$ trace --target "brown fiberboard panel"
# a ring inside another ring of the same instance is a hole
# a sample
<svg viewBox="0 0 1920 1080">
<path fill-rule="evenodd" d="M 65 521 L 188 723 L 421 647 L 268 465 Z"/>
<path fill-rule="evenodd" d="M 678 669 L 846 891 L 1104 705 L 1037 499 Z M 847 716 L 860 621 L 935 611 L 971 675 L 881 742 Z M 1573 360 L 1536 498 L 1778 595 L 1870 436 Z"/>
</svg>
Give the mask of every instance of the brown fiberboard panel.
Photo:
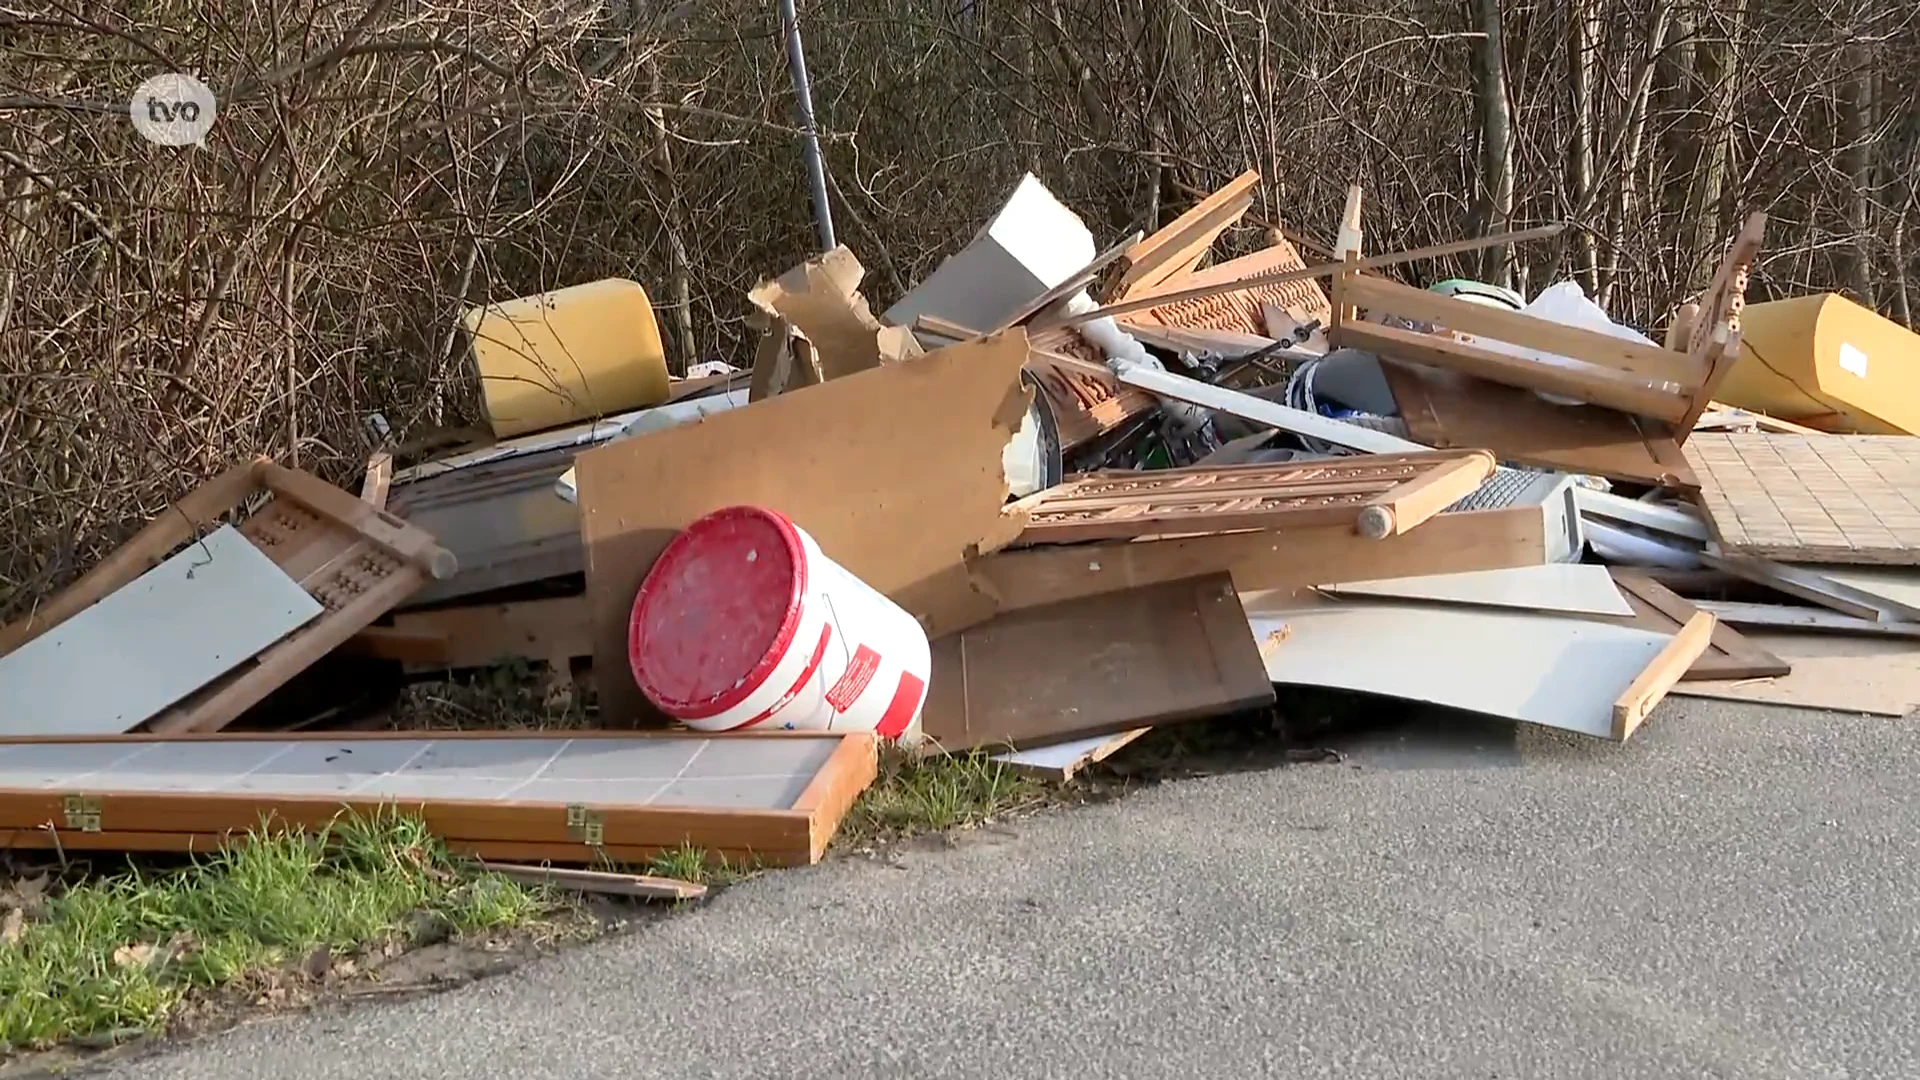
<svg viewBox="0 0 1920 1080">
<path fill-rule="evenodd" d="M 1662 424 L 1599 407 L 1556 405 L 1529 391 L 1430 367 L 1383 359 L 1380 364 L 1413 440 L 1433 447 L 1487 448 L 1504 461 L 1663 486 L 1694 487 L 1697 480 L 1683 453 Z"/>
<path fill-rule="evenodd" d="M 658 719 L 631 677 L 626 647 L 631 606 L 642 580 L 672 536 L 706 513 L 731 505 L 752 504 L 779 510 L 808 531 L 832 560 L 919 617 L 964 622 L 991 614 L 991 605 L 969 582 L 964 561 L 970 553 L 995 550 L 1018 535 L 1025 516 L 1002 512 L 1008 490 L 1001 456 L 1030 403 L 1018 374 L 1029 353 L 1024 333 L 1016 330 L 853 374 L 690 423 L 607 445 L 581 455 L 577 464 L 594 652 L 602 716 L 613 724 Z"/>
<path fill-rule="evenodd" d="M 1791 665 L 1755 643 L 1724 622 L 1716 620 L 1708 648 L 1687 670 L 1681 681 L 1720 680 L 1780 676 L 1790 673 Z M 1633 618 L 1619 621 L 1667 634 L 1677 633 L 1700 609 L 1646 575 L 1616 567 L 1612 572 L 1615 582 L 1636 612 Z"/>
<path fill-rule="evenodd" d="M 923 730 L 936 748 L 955 751 L 984 746 L 1032 746 L 1223 713 L 1270 703 L 1275 696 L 1230 576 L 1217 573 L 1006 614 L 935 643 L 928 701 L 923 716 Z"/>
<path fill-rule="evenodd" d="M 1685 451 L 1700 479 L 1702 503 L 1721 545 L 1733 552 L 1791 562 L 1920 565 L 1920 439 L 1906 436 L 1700 433 L 1690 440 Z"/>
<path fill-rule="evenodd" d="M 1920 706 L 1920 642 L 1828 633 L 1754 633 L 1749 639 L 1791 664 L 1792 672 L 1783 677 L 1682 682 L 1670 691 L 1675 694 L 1905 718 Z"/>
</svg>

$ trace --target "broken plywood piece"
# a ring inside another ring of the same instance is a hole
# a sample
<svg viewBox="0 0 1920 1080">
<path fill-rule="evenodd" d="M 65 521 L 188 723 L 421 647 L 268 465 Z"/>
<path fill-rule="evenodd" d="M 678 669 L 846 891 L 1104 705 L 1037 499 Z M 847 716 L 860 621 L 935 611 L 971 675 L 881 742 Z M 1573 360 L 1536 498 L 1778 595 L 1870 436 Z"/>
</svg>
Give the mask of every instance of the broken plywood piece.
<svg viewBox="0 0 1920 1080">
<path fill-rule="evenodd" d="M 1261 176 L 1254 170 L 1248 170 L 1209 195 L 1150 236 L 1131 245 L 1124 253 L 1124 267 L 1112 299 L 1127 299 L 1151 292 L 1169 281 L 1189 276 L 1223 231 L 1236 224 L 1251 206 Z"/>
<path fill-rule="evenodd" d="M 230 525 L 220 526 L 105 598 L 0 659 L 0 736 L 123 734 L 235 668 L 321 614 L 323 607 Z"/>
<path fill-rule="evenodd" d="M 616 442 L 580 455 L 577 466 L 594 640 L 594 665 L 603 715 L 620 723 L 655 716 L 632 680 L 627 658 L 628 624 L 634 597 L 644 576 L 672 536 L 706 513 L 731 505 L 759 505 L 782 512 L 810 533 L 833 561 L 924 620 L 964 625 L 991 615 L 993 605 L 969 583 L 964 559 L 1003 546 L 1019 534 L 1025 515 L 1002 512 L 1009 485 L 1002 467 L 1004 450 L 1030 407 L 1019 373 L 1028 353 L 1025 334 L 1016 330 L 827 382 L 804 393 L 783 395 L 687 425 Z"/>
<path fill-rule="evenodd" d="M 929 750 L 953 752 L 985 746 L 1020 747 L 1204 717 L 1270 703 L 1274 697 L 1229 575 L 1218 573 L 1002 615 L 933 644 L 933 667 L 922 723 Z"/>
<path fill-rule="evenodd" d="M 599 895 L 629 896 L 646 899 L 683 900 L 699 899 L 707 894 L 707 886 L 698 883 L 667 877 L 482 861 L 484 871 L 525 884 Z"/>
<path fill-rule="evenodd" d="M 1821 633 L 1769 633 L 1748 634 L 1748 638 L 1791 665 L 1792 673 L 1782 677 L 1683 683 L 1674 694 L 1905 718 L 1920 706 L 1920 641 Z"/>
<path fill-rule="evenodd" d="M 128 737 L 0 743 L 0 848 L 60 846 L 66 850 L 213 850 L 229 836 L 261 826 L 325 828 L 346 808 L 368 815 L 403 806 L 458 853 L 513 860 L 644 862 L 659 851 L 693 846 L 743 862 L 801 866 L 817 861 L 852 802 L 876 776 L 877 748 L 871 733 L 726 735 L 578 732 L 562 735 L 464 731 L 460 733 L 341 733 L 257 736 L 230 733 L 216 739 Z"/>
<path fill-rule="evenodd" d="M 1357 533 L 1375 540 L 1407 532 L 1477 489 L 1495 467 L 1491 455 L 1476 452 L 1429 454 L 1371 455 L 1300 462 L 1186 468 L 1151 471 L 1103 471 L 1090 474 L 1023 500 L 1030 519 L 1019 540 L 1024 545 L 1347 524 Z"/>
<path fill-rule="evenodd" d="M 1435 447 L 1472 447 L 1492 450 L 1501 461 L 1664 486 L 1691 487 L 1697 484 L 1692 469 L 1665 425 L 1599 407 L 1557 405 L 1532 392 L 1422 365 L 1382 358 L 1380 366 L 1412 438 Z"/>
<path fill-rule="evenodd" d="M 409 612 L 394 615 L 391 626 L 367 628 L 349 643 L 357 653 L 403 662 L 412 670 L 461 669 L 524 661 L 563 669 L 571 659 L 592 656 L 588 605 L 585 596 L 564 597 Z"/>
<path fill-rule="evenodd" d="M 858 288 L 865 270 L 847 248 L 841 245 L 755 287 L 749 294 L 749 301 L 771 318 L 785 321 L 813 346 L 821 379 L 831 380 L 920 354 L 920 347 L 907 328 L 882 326 Z"/>
<path fill-rule="evenodd" d="M 1103 761 L 1148 733 L 1152 728 L 1138 728 L 1113 734 L 1096 736 L 1072 741 L 1003 752 L 992 755 L 992 760 L 1006 765 L 1023 773 L 1057 783 L 1069 782 L 1085 768 Z"/>
<path fill-rule="evenodd" d="M 1545 565 L 1321 585 L 1320 591 L 1334 595 L 1425 601 L 1575 614 L 1631 616 L 1635 613 L 1604 567 L 1582 564 L 1551 564 Z"/>
<path fill-rule="evenodd" d="M 456 559 L 425 532 L 305 472 L 261 459 L 232 469 L 188 493 L 86 575 L 25 618 L 0 629 L 0 655 L 6 655 L 79 614 L 161 562 L 216 521 L 263 492 L 272 497 L 237 526 L 239 533 L 325 608 L 324 613 L 151 719 L 148 726 L 160 733 L 218 730 L 432 580 L 446 580 L 456 572 Z"/>
<path fill-rule="evenodd" d="M 1375 601 L 1315 599 L 1276 592 L 1243 595 L 1255 636 L 1284 632 L 1284 642 L 1266 657 L 1267 674 L 1275 683 L 1327 687 L 1434 704 L 1620 741 L 1630 736 L 1676 676 L 1706 647 L 1711 617 L 1676 636 L 1571 617 L 1463 607 Z"/>
<path fill-rule="evenodd" d="M 1631 624 L 1654 632 L 1676 634 L 1702 610 L 1717 616 L 1708 647 L 1692 664 L 1682 678 L 1687 681 L 1760 677 L 1789 674 L 1791 668 L 1786 661 L 1768 652 L 1718 618 L 1718 613 L 1706 605 L 1698 605 L 1678 595 L 1643 573 L 1616 567 L 1611 574 L 1633 609 Z"/>
<path fill-rule="evenodd" d="M 1723 546 L 1731 552 L 1795 562 L 1900 565 L 1920 565 L 1920 440 L 1909 436 L 1732 434 L 1700 433 L 1688 443 L 1686 452 L 1700 478 L 1702 503 Z"/>
</svg>

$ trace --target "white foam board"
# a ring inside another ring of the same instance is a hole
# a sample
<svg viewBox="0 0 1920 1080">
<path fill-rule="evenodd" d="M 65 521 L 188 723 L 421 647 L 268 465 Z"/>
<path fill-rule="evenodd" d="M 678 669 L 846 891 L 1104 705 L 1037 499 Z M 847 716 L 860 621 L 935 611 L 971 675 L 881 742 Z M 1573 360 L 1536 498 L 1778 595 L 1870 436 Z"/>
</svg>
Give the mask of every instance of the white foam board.
<svg viewBox="0 0 1920 1080">
<path fill-rule="evenodd" d="M 0 659 L 0 736 L 122 734 L 181 700 L 320 615 L 323 607 L 231 526 L 222 526 L 104 599 Z"/>
<path fill-rule="evenodd" d="M 1579 614 L 1631 616 L 1635 613 L 1604 567 L 1586 564 L 1549 564 L 1502 569 L 1350 582 L 1319 586 L 1322 591 L 1339 596 L 1366 596 Z"/>
</svg>

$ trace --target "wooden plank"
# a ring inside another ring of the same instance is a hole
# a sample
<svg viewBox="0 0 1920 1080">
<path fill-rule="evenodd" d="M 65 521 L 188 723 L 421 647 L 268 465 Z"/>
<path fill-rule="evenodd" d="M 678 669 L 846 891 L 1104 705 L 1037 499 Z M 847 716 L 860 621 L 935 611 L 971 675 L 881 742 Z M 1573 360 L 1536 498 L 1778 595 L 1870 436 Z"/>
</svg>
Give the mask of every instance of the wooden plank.
<svg viewBox="0 0 1920 1080">
<path fill-rule="evenodd" d="M 1746 219 L 1708 288 L 1689 334 L 1688 354 L 1695 367 L 1704 373 L 1692 391 L 1689 410 L 1676 424 L 1676 437 L 1684 442 L 1742 354 L 1740 318 L 1744 307 L 1750 269 L 1762 244 L 1767 215 L 1755 212 Z"/>
<path fill-rule="evenodd" d="M 482 870 L 525 884 L 596 894 L 668 900 L 688 900 L 702 898 L 708 891 L 705 885 L 679 879 L 650 875 L 627 874 L 488 861 L 482 860 Z"/>
<path fill-rule="evenodd" d="M 385 509 L 393 476 L 393 454 L 383 450 L 372 454 L 364 473 L 360 499 L 376 509 Z"/>
<path fill-rule="evenodd" d="M 1459 457 L 1449 464 L 1434 467 L 1375 497 L 1358 517 L 1356 527 L 1361 535 L 1375 540 L 1403 533 L 1424 522 L 1476 491 L 1494 471 L 1495 461 L 1490 453 L 1475 451 Z"/>
<path fill-rule="evenodd" d="M 1345 262 L 1336 262 L 1270 274 L 1253 276 L 1145 295 L 1049 322 L 1047 328 L 1074 326 L 1100 318 L 1151 310 L 1181 301 L 1207 298 L 1267 286 L 1331 276 L 1349 265 Z M 1565 225 L 1552 225 L 1511 232 L 1504 232 L 1407 251 L 1388 253 L 1359 260 L 1359 269 L 1370 269 L 1554 236 L 1565 230 Z"/>
<path fill-rule="evenodd" d="M 452 578 L 458 564 L 451 552 L 439 546 L 430 535 L 380 508 L 368 504 L 310 474 L 263 460 L 256 464 L 256 476 L 261 484 L 283 497 L 297 501 L 316 513 L 366 538 L 401 559 L 414 563 L 437 581 Z"/>
<path fill-rule="evenodd" d="M 984 619 L 993 609 L 967 582 L 967 554 L 993 550 L 1017 537 L 1024 521 L 1003 511 L 1008 488 L 1001 461 L 1006 446 L 1027 413 L 1030 397 L 1019 376 L 1029 352 L 1024 332 L 1017 330 L 864 371 L 685 425 L 604 445 L 579 456 L 577 467 L 594 641 L 594 665 L 603 717 L 614 724 L 658 720 L 631 677 L 626 652 L 633 596 L 670 538 L 700 516 L 729 505 L 760 504 L 782 512 L 808 531 L 837 564 L 923 619 Z"/>
<path fill-rule="evenodd" d="M 1863 593 L 1804 568 L 1746 556 L 1707 552 L 1699 556 L 1703 563 L 1745 579 L 1854 617 L 1893 622 L 1912 618 L 1914 614 L 1879 597 Z"/>
<path fill-rule="evenodd" d="M 1125 268 L 1116 287 L 1118 299 L 1140 294 L 1192 271 L 1221 234 L 1248 211 L 1261 175 L 1255 170 L 1248 170 L 1209 195 L 1150 236 L 1133 244 L 1124 252 Z"/>
<path fill-rule="evenodd" d="M 1920 642 L 1838 634 L 1766 633 L 1750 635 L 1755 644 L 1779 656 L 1793 668 L 1790 675 L 1767 679 L 1718 680 L 1681 683 L 1672 690 L 1674 694 L 1905 718 L 1920 706 Z"/>
<path fill-rule="evenodd" d="M 929 752 L 954 752 L 984 746 L 1018 747 L 1194 719 L 1270 703 L 1274 696 L 1229 575 L 1217 573 L 1006 614 L 935 643 L 932 676 L 922 722 Z"/>
<path fill-rule="evenodd" d="M 1497 510 L 1441 514 L 1411 533 L 1369 542 L 1339 527 L 1008 550 L 969 561 L 973 586 L 992 601 L 989 610 L 1008 611 L 1222 571 L 1231 572 L 1238 589 L 1299 589 L 1338 582 L 1545 564 L 1549 550 L 1545 516 L 1539 507 L 1515 507 Z M 935 637 L 958 628 L 950 624 L 928 627 Z"/>
<path fill-rule="evenodd" d="M 393 617 L 392 627 L 369 628 L 358 633 L 351 644 L 357 653 L 402 661 L 412 666 L 453 669 L 491 666 L 516 660 L 542 663 L 591 656 L 590 610 L 584 595 L 400 613 Z"/>
<path fill-rule="evenodd" d="M 1348 524 L 1361 534 L 1377 540 L 1404 532 L 1471 492 L 1494 470 L 1493 458 L 1483 453 L 1372 455 L 1288 463 L 1186 468 L 1140 472 L 1098 472 L 1021 500 L 1029 518 L 1019 543 L 1061 543 L 1167 535 Z M 1435 473 L 1444 481 L 1435 492 L 1415 485 Z M 1365 531 L 1371 515 L 1386 515 L 1386 523 Z"/>
<path fill-rule="evenodd" d="M 1554 405 L 1532 392 L 1429 367 L 1383 360 L 1380 366 L 1413 438 L 1436 447 L 1486 448 L 1502 461 L 1670 487 L 1693 488 L 1697 479 L 1683 454 L 1664 425 L 1599 407 Z"/>
<path fill-rule="evenodd" d="M 1706 650 L 1687 668 L 1682 680 L 1719 680 L 1788 675 L 1790 666 L 1717 617 Z M 1708 606 L 1684 599 L 1641 571 L 1615 567 L 1610 573 L 1634 610 L 1632 624 L 1663 633 L 1676 634 L 1702 610 L 1712 612 Z"/>
<path fill-rule="evenodd" d="M 1511 345 L 1588 363 L 1643 380 L 1672 383 L 1691 389 L 1706 373 L 1693 368 L 1689 356 L 1653 345 L 1487 305 L 1472 303 L 1431 291 L 1413 288 L 1382 278 L 1356 275 L 1343 283 L 1345 297 L 1358 307 L 1440 326 L 1459 333 L 1488 338 Z M 1515 357 L 1535 366 L 1554 365 Z"/>
<path fill-rule="evenodd" d="M 1384 357 L 1425 364 L 1516 387 L 1564 395 L 1596 405 L 1664 421 L 1678 420 L 1688 411 L 1687 399 L 1682 395 L 1624 379 L 1543 364 L 1521 357 L 1466 344 L 1450 335 L 1426 334 L 1365 322 L 1349 322 L 1336 326 L 1328 337 L 1337 346 L 1363 349 Z"/>
<path fill-rule="evenodd" d="M 1707 649 L 1715 624 L 1714 616 L 1704 612 L 1695 612 L 1660 652 L 1615 702 L 1612 708 L 1612 739 L 1622 742 L 1630 737 L 1646 719 L 1652 710 L 1679 681 Z"/>
<path fill-rule="evenodd" d="M 0 660 L 0 735 L 110 734 L 128 731 L 210 683 L 318 616 L 323 607 L 232 527 L 223 525 L 110 595 Z"/>
<path fill-rule="evenodd" d="M 1701 481 L 1701 500 L 1721 545 L 1735 553 L 1796 562 L 1920 565 L 1920 439 L 1907 436 L 1733 434 L 1699 433 L 1687 444 L 1686 453 Z"/>
</svg>

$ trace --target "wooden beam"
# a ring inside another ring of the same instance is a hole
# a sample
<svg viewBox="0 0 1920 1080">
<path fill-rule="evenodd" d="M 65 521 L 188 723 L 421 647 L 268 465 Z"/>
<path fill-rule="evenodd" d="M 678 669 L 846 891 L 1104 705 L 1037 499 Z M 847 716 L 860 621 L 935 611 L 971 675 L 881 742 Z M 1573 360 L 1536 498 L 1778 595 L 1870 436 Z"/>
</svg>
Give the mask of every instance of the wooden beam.
<svg viewBox="0 0 1920 1080">
<path fill-rule="evenodd" d="M 1260 286 L 1332 276 L 1349 265 L 1345 262 L 1335 262 L 1288 271 L 1133 298 L 1084 313 L 1049 321 L 1043 329 L 1074 326 L 1101 318 L 1148 310 L 1184 300 L 1198 299 L 1244 291 Z M 1369 269 L 1554 236 L 1565 230 L 1564 223 L 1513 232 L 1506 232 L 1402 252 L 1388 253 L 1358 260 L 1359 269 Z"/>
</svg>

